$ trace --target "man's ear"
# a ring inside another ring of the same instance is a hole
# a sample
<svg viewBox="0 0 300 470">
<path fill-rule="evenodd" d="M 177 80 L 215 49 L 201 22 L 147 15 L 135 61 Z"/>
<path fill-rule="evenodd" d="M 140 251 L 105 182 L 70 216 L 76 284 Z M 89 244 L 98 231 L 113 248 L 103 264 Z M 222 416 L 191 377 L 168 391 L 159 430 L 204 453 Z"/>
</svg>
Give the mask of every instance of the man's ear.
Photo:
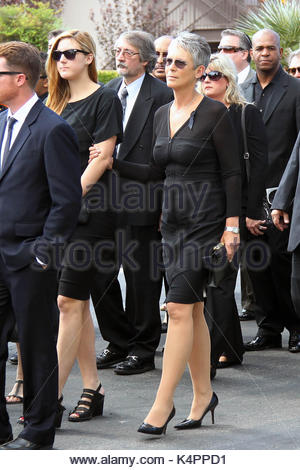
<svg viewBox="0 0 300 470">
<path fill-rule="evenodd" d="M 26 74 L 22 73 L 16 76 L 16 83 L 18 87 L 23 86 L 27 79 L 27 78 Z"/>
</svg>

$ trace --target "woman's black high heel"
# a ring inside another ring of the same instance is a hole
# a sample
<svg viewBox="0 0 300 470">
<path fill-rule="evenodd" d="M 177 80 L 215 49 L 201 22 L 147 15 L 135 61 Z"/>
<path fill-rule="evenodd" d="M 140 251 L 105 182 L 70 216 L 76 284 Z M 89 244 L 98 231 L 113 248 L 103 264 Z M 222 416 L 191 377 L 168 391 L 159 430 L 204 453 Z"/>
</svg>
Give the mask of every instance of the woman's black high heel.
<svg viewBox="0 0 300 470">
<path fill-rule="evenodd" d="M 56 428 L 60 428 L 61 426 L 62 419 L 64 411 L 65 411 L 65 407 L 62 405 L 63 395 L 60 395 L 62 396 L 58 399 L 57 408 L 55 422 L 55 426 Z"/>
<path fill-rule="evenodd" d="M 199 420 L 187 419 L 184 420 L 180 423 L 174 426 L 176 429 L 181 430 L 197 428 L 201 426 L 202 425 L 202 421 L 206 414 L 210 411 L 211 413 L 212 420 L 212 424 L 214 424 L 214 413 L 215 409 L 218 404 L 218 398 L 214 391 L 210 402 L 203 414 Z"/>
<path fill-rule="evenodd" d="M 159 427 L 153 426 L 147 423 L 143 422 L 138 429 L 138 432 L 145 433 L 145 434 L 158 435 L 165 434 L 166 432 L 167 426 L 169 422 L 174 416 L 176 411 L 174 405 L 172 409 L 172 410 L 167 420 L 163 426 Z"/>
<path fill-rule="evenodd" d="M 96 390 L 88 389 L 84 389 L 80 399 L 77 404 L 73 411 L 69 413 L 68 420 L 72 422 L 77 422 L 90 420 L 92 417 L 101 415 L 103 414 L 104 400 L 104 395 L 98 392 L 101 388 L 101 382 Z M 77 414 L 77 416 L 70 416 L 73 414 Z M 83 400 L 81 399 L 86 398 L 90 400 Z"/>
</svg>

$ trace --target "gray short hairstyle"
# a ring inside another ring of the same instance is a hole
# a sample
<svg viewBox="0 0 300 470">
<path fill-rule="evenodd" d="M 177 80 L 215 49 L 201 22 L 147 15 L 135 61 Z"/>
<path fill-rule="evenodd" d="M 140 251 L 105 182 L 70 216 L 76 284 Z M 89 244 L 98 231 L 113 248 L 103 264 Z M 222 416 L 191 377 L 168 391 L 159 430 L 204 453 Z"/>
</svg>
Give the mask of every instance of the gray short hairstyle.
<svg viewBox="0 0 300 470">
<path fill-rule="evenodd" d="M 252 48 L 252 42 L 249 36 L 245 33 L 239 30 L 233 29 L 226 29 L 221 32 L 221 38 L 225 36 L 234 36 L 239 38 L 239 46 L 243 49 L 248 51 L 248 55 L 247 60 L 250 64 L 251 60 L 250 51 Z"/>
<path fill-rule="evenodd" d="M 299 56 L 300 58 L 300 48 L 296 50 L 291 53 L 288 58 L 288 64 L 290 67 L 290 64 L 293 58 L 297 56 Z"/>
<path fill-rule="evenodd" d="M 144 31 L 138 30 L 133 30 L 131 31 L 125 32 L 121 34 L 118 40 L 122 38 L 126 39 L 132 46 L 139 50 L 140 62 L 148 62 L 145 69 L 146 73 L 151 73 L 156 63 L 157 59 L 153 36 L 149 33 Z"/>
<path fill-rule="evenodd" d="M 194 69 L 201 65 L 207 66 L 209 62 L 211 51 L 210 47 L 205 38 L 204 38 L 197 34 L 188 32 L 184 31 L 177 35 L 171 44 L 175 44 L 182 48 L 191 54 L 194 65 Z"/>
</svg>

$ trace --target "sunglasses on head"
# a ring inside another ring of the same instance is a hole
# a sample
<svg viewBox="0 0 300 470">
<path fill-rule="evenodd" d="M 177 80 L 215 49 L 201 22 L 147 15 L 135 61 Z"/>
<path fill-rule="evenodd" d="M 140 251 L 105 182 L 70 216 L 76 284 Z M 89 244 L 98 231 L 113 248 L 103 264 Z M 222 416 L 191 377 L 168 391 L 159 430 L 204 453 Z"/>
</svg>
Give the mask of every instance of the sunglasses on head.
<svg viewBox="0 0 300 470">
<path fill-rule="evenodd" d="M 78 52 L 88 55 L 90 53 L 88 52 L 83 50 L 75 49 L 71 49 L 63 51 L 55 50 L 52 53 L 52 57 L 54 61 L 58 61 L 60 60 L 62 55 L 68 60 L 74 60 Z"/>
<path fill-rule="evenodd" d="M 288 68 L 288 73 L 292 74 L 293 75 L 297 74 L 296 73 L 296 72 L 300 73 L 300 67 L 295 67 L 291 68 Z"/>
<path fill-rule="evenodd" d="M 225 53 L 235 53 L 241 51 L 245 50 L 244 49 L 240 47 L 228 46 L 219 46 L 218 49 L 219 52 L 223 51 Z"/>
<path fill-rule="evenodd" d="M 174 63 L 176 68 L 181 69 L 183 69 L 187 64 L 186 62 L 178 59 L 174 60 L 171 58 L 167 58 L 166 61 L 166 66 L 170 66 Z"/>
<path fill-rule="evenodd" d="M 207 77 L 212 81 L 219 81 L 224 75 L 224 74 L 218 71 L 211 71 L 207 73 L 205 73 L 200 77 L 200 81 L 204 82 Z"/>
</svg>

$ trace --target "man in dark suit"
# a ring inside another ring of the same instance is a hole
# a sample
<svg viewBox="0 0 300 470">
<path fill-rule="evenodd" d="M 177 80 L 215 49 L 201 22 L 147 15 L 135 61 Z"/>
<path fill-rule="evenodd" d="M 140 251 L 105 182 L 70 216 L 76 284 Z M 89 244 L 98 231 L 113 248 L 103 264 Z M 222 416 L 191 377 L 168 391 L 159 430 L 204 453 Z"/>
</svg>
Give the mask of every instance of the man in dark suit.
<svg viewBox="0 0 300 470">
<path fill-rule="evenodd" d="M 277 188 L 290 156 L 300 128 L 300 84 L 298 80 L 285 73 L 280 64 L 282 53 L 279 35 L 271 30 L 266 29 L 257 32 L 253 37 L 253 49 L 252 56 L 256 66 L 256 75 L 250 82 L 240 85 L 247 100 L 255 103 L 260 110 L 266 127 L 268 142 L 268 157 L 269 165 L 266 179 L 267 195 L 274 193 Z M 245 345 L 245 349 L 249 351 L 276 347 L 281 348 L 281 333 L 285 327 L 290 331 L 289 346 L 289 352 L 300 352 L 300 320 L 295 313 L 290 292 L 291 266 L 291 255 L 287 252 L 288 230 L 280 233 L 273 225 L 265 231 L 260 241 L 260 249 L 253 252 L 256 266 L 252 266 L 250 261 L 249 271 L 254 288 L 256 299 L 262 310 L 255 315 L 259 328 L 256 337 Z M 263 261 L 264 256 L 266 260 L 258 271 L 257 266 Z"/>
<path fill-rule="evenodd" d="M 44 106 L 33 90 L 40 76 L 40 60 L 38 50 L 27 44 L 19 42 L 8 42 L 0 46 L 0 99 L 9 109 L 0 115 L 1 172 L 0 177 L 0 434 L 1 450 L 51 449 L 54 441 L 57 407 L 57 360 L 54 328 L 57 314 L 56 297 L 57 283 L 55 270 L 63 246 L 74 230 L 79 213 L 81 196 L 79 155 L 76 141 L 73 131 L 61 118 Z M 24 377 L 24 430 L 12 441 L 12 430 L 6 409 L 5 393 L 5 365 L 8 353 L 7 341 L 13 325 L 12 310 L 15 315 L 21 348 Z"/>
<path fill-rule="evenodd" d="M 136 244 L 133 254 L 135 266 L 125 262 L 123 266 L 126 283 L 126 310 L 127 320 L 123 315 L 104 318 L 101 309 L 96 309 L 100 330 L 104 338 L 109 339 L 109 345 L 97 359 L 98 367 L 102 367 L 108 361 L 117 363 L 128 353 L 127 358 L 115 367 L 115 374 L 124 375 L 142 373 L 154 368 L 154 354 L 159 343 L 161 324 L 159 309 L 159 302 L 162 280 L 160 274 L 156 279 L 153 275 L 153 262 L 151 251 L 152 244 L 160 241 L 159 222 L 161 208 L 159 200 L 152 210 L 149 205 L 149 185 L 127 180 L 117 177 L 116 184 L 119 192 L 120 210 L 118 218 L 118 228 L 124 227 L 127 247 Z M 164 83 L 150 75 L 156 62 L 155 46 L 151 35 L 141 31 L 131 31 L 120 36 L 115 45 L 116 66 L 121 77 L 113 80 L 107 85 L 117 91 L 122 103 L 124 114 L 123 120 L 124 136 L 117 152 L 117 158 L 136 163 L 149 163 L 152 155 L 153 120 L 155 112 L 158 108 L 172 99 L 172 92 Z M 128 332 L 126 338 L 120 334 L 120 330 Z M 124 339 L 128 347 L 124 350 Z M 95 291 L 93 291 L 93 299 L 95 304 Z M 129 327 L 124 324 L 128 321 Z"/>
<path fill-rule="evenodd" d="M 299 134 L 291 156 L 275 196 L 272 206 L 272 216 L 274 224 L 281 232 L 285 230 L 290 226 L 290 230 L 288 247 L 288 251 L 292 252 L 292 265 L 291 294 L 296 312 L 300 318 L 300 233 L 300 175 L 299 171 L 300 161 L 300 134 Z M 291 226 L 290 225 L 290 215 L 292 211 Z"/>
</svg>

